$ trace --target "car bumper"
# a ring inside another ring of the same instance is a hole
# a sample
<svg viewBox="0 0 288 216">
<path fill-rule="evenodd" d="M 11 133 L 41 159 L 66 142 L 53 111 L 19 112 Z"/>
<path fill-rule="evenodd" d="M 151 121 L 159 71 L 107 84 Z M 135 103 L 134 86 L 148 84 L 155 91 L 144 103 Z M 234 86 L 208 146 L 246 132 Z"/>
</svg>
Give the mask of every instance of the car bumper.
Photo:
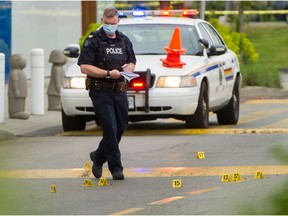
<svg viewBox="0 0 288 216">
<path fill-rule="evenodd" d="M 89 97 L 88 93 L 89 92 L 84 89 L 65 89 L 61 88 L 60 93 L 62 108 L 64 110 L 65 114 L 69 116 L 78 115 L 93 115 L 94 113 L 92 107 L 92 103 Z"/>
<path fill-rule="evenodd" d="M 149 92 L 148 108 L 149 107 L 148 112 L 145 111 L 145 91 L 136 93 L 132 91 L 128 91 L 127 94 L 130 99 L 133 98 L 133 107 L 129 111 L 129 115 L 189 115 L 194 114 L 198 104 L 198 98 L 199 92 L 198 88 L 194 87 L 195 88 L 180 88 L 178 89 L 172 88 L 168 90 L 163 88 L 151 89 Z M 60 93 L 61 97 L 62 107 L 66 115 L 94 115 L 91 99 L 90 99 L 87 91 L 83 89 L 64 89 L 62 88 Z"/>
<path fill-rule="evenodd" d="M 140 93 L 134 94 L 128 91 L 128 97 L 133 96 L 135 97 L 135 109 L 129 111 L 129 115 L 159 115 L 163 114 L 164 115 L 168 114 L 173 115 L 186 115 L 193 114 L 197 107 L 198 97 L 199 93 L 191 90 L 193 88 L 180 88 L 178 89 L 172 88 L 168 90 L 167 88 L 158 88 L 149 91 L 149 112 L 142 111 L 145 106 L 145 93 Z"/>
</svg>

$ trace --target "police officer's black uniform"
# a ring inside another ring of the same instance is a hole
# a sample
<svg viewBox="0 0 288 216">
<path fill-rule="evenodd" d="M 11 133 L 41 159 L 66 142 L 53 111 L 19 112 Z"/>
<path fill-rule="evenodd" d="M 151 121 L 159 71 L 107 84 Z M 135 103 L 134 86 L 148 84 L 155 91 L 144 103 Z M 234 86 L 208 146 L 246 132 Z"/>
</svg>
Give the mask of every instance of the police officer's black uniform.
<svg viewBox="0 0 288 216">
<path fill-rule="evenodd" d="M 93 103 L 94 111 L 99 120 L 103 130 L 103 137 L 99 144 L 98 148 L 95 152 L 91 152 L 90 156 L 94 163 L 102 168 L 102 166 L 107 160 L 109 169 L 112 174 L 118 171 L 123 171 L 120 151 L 118 145 L 124 132 L 128 125 L 128 100 L 126 90 L 126 85 L 125 80 L 122 76 L 118 79 L 102 78 L 98 78 L 87 76 L 86 84 L 86 88 L 89 89 L 89 95 Z M 131 63 L 135 64 L 136 60 L 132 45 L 129 39 L 125 35 L 118 31 L 116 31 L 116 38 L 108 38 L 102 27 L 99 30 L 90 34 L 85 42 L 78 60 L 78 65 L 85 64 L 89 64 L 108 71 L 115 69 L 122 71 L 121 66 L 127 63 Z M 101 176 L 94 176 L 98 178 Z"/>
</svg>

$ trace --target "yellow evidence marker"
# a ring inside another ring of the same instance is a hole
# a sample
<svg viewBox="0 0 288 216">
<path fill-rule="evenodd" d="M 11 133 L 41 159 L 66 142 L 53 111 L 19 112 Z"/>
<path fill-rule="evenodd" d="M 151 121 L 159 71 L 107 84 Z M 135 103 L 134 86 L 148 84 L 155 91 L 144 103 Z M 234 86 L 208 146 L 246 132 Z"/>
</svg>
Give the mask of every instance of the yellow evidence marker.
<svg viewBox="0 0 288 216">
<path fill-rule="evenodd" d="M 83 184 L 84 187 L 92 187 L 93 186 L 93 182 L 89 179 L 85 179 L 84 183 Z"/>
<path fill-rule="evenodd" d="M 255 179 L 263 179 L 264 177 L 262 171 L 257 171 L 255 174 Z"/>
<path fill-rule="evenodd" d="M 205 159 L 205 155 L 203 151 L 199 151 L 199 153 L 198 151 L 196 155 L 197 159 Z"/>
<path fill-rule="evenodd" d="M 181 188 L 182 186 L 182 180 L 180 179 L 176 179 L 172 181 L 172 188 Z"/>
<path fill-rule="evenodd" d="M 108 182 L 106 178 L 102 177 L 102 179 L 101 177 L 98 183 L 98 186 L 108 186 Z"/>
<path fill-rule="evenodd" d="M 222 182 L 230 182 L 230 175 L 229 174 L 226 174 L 222 175 Z"/>
<path fill-rule="evenodd" d="M 48 192 L 53 193 L 57 193 L 56 187 L 55 184 L 52 184 L 50 188 L 50 191 Z"/>
<path fill-rule="evenodd" d="M 84 170 L 90 170 L 91 168 L 91 166 L 89 162 L 87 160 L 84 166 Z"/>
<path fill-rule="evenodd" d="M 240 173 L 234 173 L 233 176 L 233 181 L 238 181 L 242 180 L 241 177 Z"/>
</svg>

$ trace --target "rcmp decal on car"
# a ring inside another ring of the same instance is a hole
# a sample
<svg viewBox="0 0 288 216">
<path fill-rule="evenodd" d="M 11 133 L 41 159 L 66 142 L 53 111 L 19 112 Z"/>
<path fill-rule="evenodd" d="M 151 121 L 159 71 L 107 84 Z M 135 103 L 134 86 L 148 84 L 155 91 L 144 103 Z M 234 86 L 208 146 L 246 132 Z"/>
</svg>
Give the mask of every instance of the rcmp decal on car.
<svg viewBox="0 0 288 216">
<path fill-rule="evenodd" d="M 231 67 L 230 68 L 224 69 L 224 72 L 226 81 L 232 80 L 233 78 L 233 71 Z"/>
<path fill-rule="evenodd" d="M 214 64 L 210 65 L 204 66 L 203 67 L 199 69 L 195 69 L 197 70 L 191 72 L 191 73 L 188 74 L 190 75 L 194 75 L 194 77 L 196 77 L 202 74 L 207 73 L 221 66 L 218 65 L 220 64 Z"/>
</svg>

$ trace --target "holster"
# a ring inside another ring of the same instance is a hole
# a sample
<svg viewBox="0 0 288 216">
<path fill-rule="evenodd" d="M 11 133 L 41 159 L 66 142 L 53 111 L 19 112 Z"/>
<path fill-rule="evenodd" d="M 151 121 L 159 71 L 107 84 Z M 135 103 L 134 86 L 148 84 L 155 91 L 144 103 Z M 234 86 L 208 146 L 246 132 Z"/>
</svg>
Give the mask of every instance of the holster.
<svg viewBox="0 0 288 216">
<path fill-rule="evenodd" d="M 86 89 L 87 90 L 93 89 L 100 90 L 101 88 L 101 82 L 96 79 L 88 78 L 87 77 L 85 81 Z"/>
</svg>

